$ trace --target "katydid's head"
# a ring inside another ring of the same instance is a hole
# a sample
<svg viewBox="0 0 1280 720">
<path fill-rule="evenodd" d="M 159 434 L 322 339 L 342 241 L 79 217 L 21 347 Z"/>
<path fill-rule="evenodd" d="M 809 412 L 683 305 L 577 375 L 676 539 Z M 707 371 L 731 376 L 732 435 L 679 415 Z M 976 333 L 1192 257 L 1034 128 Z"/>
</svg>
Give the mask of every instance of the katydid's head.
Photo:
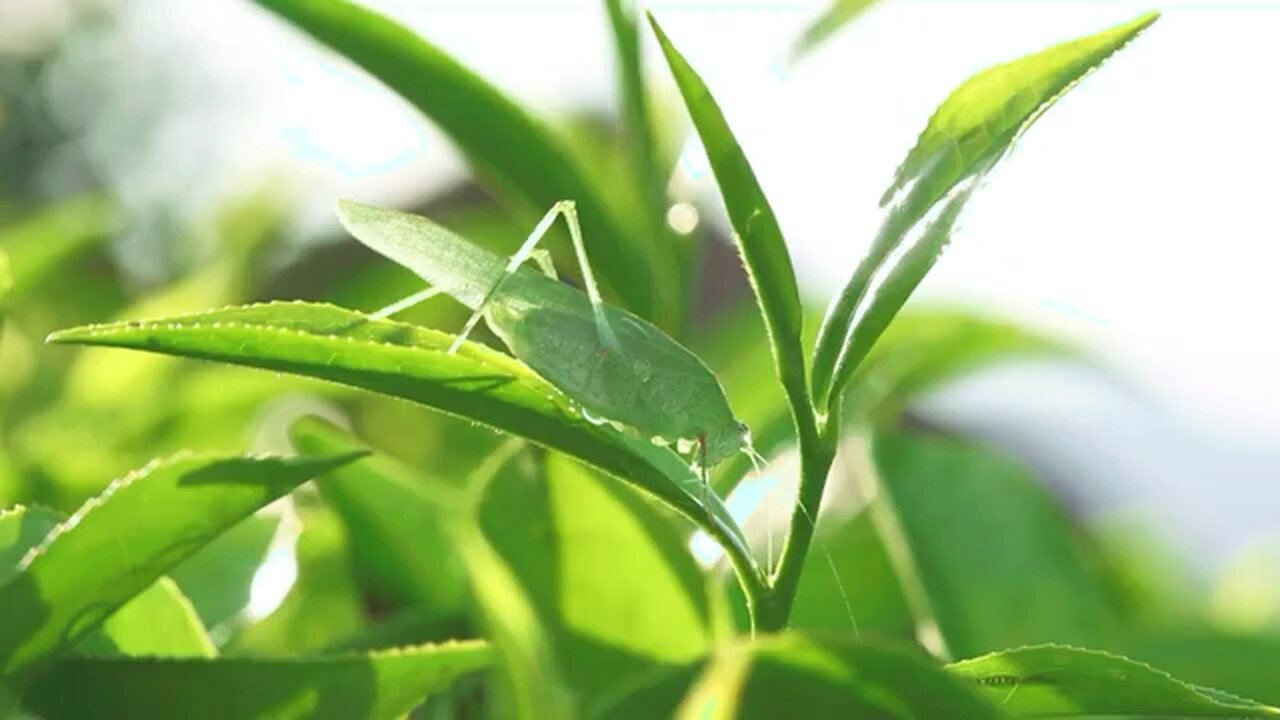
<svg viewBox="0 0 1280 720">
<path fill-rule="evenodd" d="M 707 463 L 711 468 L 735 454 L 750 448 L 750 430 L 744 423 L 734 420 L 717 426 L 717 431 L 708 432 L 706 437 L 707 449 Z"/>
</svg>

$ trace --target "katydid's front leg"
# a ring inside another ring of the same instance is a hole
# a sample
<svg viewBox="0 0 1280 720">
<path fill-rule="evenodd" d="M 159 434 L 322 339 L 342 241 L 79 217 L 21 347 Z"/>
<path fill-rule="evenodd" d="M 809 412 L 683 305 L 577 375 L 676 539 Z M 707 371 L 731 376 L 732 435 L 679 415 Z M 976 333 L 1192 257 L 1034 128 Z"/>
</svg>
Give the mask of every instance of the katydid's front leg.
<svg viewBox="0 0 1280 720">
<path fill-rule="evenodd" d="M 411 307 L 415 306 L 440 293 L 441 290 L 433 286 L 408 296 L 367 316 L 373 320 L 380 320 L 388 318 Z"/>
<path fill-rule="evenodd" d="M 558 215 L 563 215 L 570 232 L 576 258 L 579 264 L 587 294 L 591 304 L 603 353 L 610 351 L 620 351 L 620 345 L 605 315 L 604 306 L 587 257 L 574 202 L 569 199 L 558 202 L 546 213 L 507 264 L 502 274 L 486 294 L 451 345 L 449 352 L 454 353 L 479 321 L 488 305 L 496 296 L 503 283 L 528 259 L 533 258 L 546 274 L 554 278 L 555 273 L 548 254 L 535 248 L 544 237 Z"/>
</svg>

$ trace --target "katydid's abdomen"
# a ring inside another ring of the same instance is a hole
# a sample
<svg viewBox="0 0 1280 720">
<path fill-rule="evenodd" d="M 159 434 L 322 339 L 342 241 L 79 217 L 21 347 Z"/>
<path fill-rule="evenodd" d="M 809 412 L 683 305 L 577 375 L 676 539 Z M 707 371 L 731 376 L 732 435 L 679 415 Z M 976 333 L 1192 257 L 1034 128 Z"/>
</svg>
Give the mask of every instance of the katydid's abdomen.
<svg viewBox="0 0 1280 720">
<path fill-rule="evenodd" d="M 606 305 L 606 317 L 615 331 L 618 348 L 607 347 L 599 338 L 591 308 L 580 291 L 542 276 L 532 275 L 518 282 L 545 286 L 539 296 L 556 295 L 553 301 L 530 305 L 517 295 L 503 295 L 486 312 L 486 322 L 513 353 L 591 414 L 633 428 L 643 437 L 668 442 L 706 440 L 706 465 L 713 466 L 746 446 L 745 427 L 736 421 L 718 380 L 699 358 L 647 322 L 623 310 Z"/>
<path fill-rule="evenodd" d="M 748 446 L 747 428 L 734 418 L 726 397 L 716 377 L 698 357 L 652 325 L 625 310 L 604 304 L 604 317 L 612 332 L 613 348 L 602 335 L 588 296 L 575 288 L 524 267 L 507 276 L 505 259 L 417 215 L 344 201 L 339 204 L 339 217 L 350 232 L 365 245 L 416 273 L 429 284 L 474 310 L 483 306 L 483 319 L 515 356 L 564 393 L 590 416 L 627 426 L 644 437 L 671 443 L 682 441 L 702 443 L 708 468 Z"/>
</svg>

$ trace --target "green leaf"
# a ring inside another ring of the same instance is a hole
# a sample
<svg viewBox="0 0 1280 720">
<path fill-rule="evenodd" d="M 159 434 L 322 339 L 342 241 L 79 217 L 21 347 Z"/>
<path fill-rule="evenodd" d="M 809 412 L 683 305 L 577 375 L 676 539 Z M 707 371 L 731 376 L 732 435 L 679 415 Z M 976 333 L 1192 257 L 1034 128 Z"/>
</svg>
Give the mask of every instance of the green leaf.
<svg viewBox="0 0 1280 720">
<path fill-rule="evenodd" d="M 640 28 L 632 0 L 606 0 L 605 5 L 613 37 L 617 63 L 617 74 L 623 121 L 628 135 L 628 146 L 640 189 L 643 194 L 651 231 L 661 233 L 663 239 L 671 239 L 663 230 L 665 207 L 664 179 L 659 168 L 659 158 L 649 113 L 649 106 L 644 79 Z"/>
<path fill-rule="evenodd" d="M 104 198 L 97 196 L 85 196 L 72 200 L 66 201 L 35 213 L 19 222 L 0 230 L 0 250 L 9 255 L 11 279 L 10 293 L 17 298 L 52 275 L 63 263 L 113 231 L 117 223 L 118 214 L 114 206 Z"/>
<path fill-rule="evenodd" d="M 202 624 L 193 614 L 189 602 L 172 581 L 163 577 L 127 602 L 90 633 L 79 645 L 82 650 L 140 655 L 147 654 L 178 656 L 211 656 L 215 652 Z M 0 587 L 18 574 L 18 566 L 24 556 L 58 527 L 66 519 L 61 514 L 44 508 L 19 506 L 0 512 Z"/>
<path fill-rule="evenodd" d="M 1000 711 L 921 654 L 889 645 L 835 640 L 821 641 L 790 633 L 759 638 L 723 648 L 682 702 L 678 718 L 697 720 L 793 717 L 800 711 L 805 717 L 848 717 L 964 718 L 971 720 L 1002 717 Z"/>
<path fill-rule="evenodd" d="M 803 391 L 805 369 L 802 348 L 803 313 L 791 260 L 779 224 L 749 163 L 707 86 L 670 41 L 651 14 L 649 19 L 703 145 L 718 183 L 747 273 L 760 307 L 773 352 L 778 375 L 790 394 L 797 389 Z"/>
<path fill-rule="evenodd" d="M 365 560 L 365 568 L 377 573 L 383 583 L 399 588 L 405 601 L 426 609 L 433 615 L 448 615 L 462 612 L 466 597 L 465 575 L 448 534 L 438 517 L 443 499 L 433 494 L 433 488 L 449 486 L 443 481 L 437 480 L 384 455 L 376 454 L 328 473 L 314 483 L 327 503 L 341 516 L 350 530 L 353 554 Z M 302 453 L 323 454 L 352 451 L 363 447 L 349 435 L 319 418 L 309 417 L 297 421 L 290 430 L 294 444 Z"/>
<path fill-rule="evenodd" d="M 62 515 L 52 510 L 38 506 L 28 507 L 20 505 L 0 511 L 0 586 L 8 582 L 18 571 L 19 563 L 29 550 L 41 542 L 63 519 Z"/>
<path fill-rule="evenodd" d="M 121 654 L 130 656 L 210 658 L 218 653 L 190 602 L 175 583 L 169 577 L 162 577 L 146 589 L 133 597 L 84 638 L 78 645 L 79 649 L 92 655 Z"/>
<path fill-rule="evenodd" d="M 527 720 L 538 718 L 573 718 L 577 714 L 574 699 L 568 691 L 551 640 L 541 624 L 537 611 L 513 570 L 489 542 L 479 526 L 478 508 L 473 507 L 469 513 L 445 514 L 443 518 L 466 568 L 478 613 L 499 656 L 503 672 L 506 707 L 497 715 L 508 715 Z M 468 483 L 473 488 L 483 488 L 499 476 L 511 457 L 510 444 L 507 453 L 501 450 L 474 472 Z"/>
<path fill-rule="evenodd" d="M 949 665 L 949 671 L 977 683 L 987 695 L 1015 717 L 1079 716 L 1176 717 L 1272 717 L 1280 714 L 1280 709 L 1265 706 L 1218 691 L 1191 686 L 1147 665 L 1108 653 L 1061 646 L 1045 645 L 1003 651 Z"/>
<path fill-rule="evenodd" d="M 878 0 L 832 0 L 829 6 L 803 32 L 792 49 L 792 58 L 798 58 L 810 52 L 828 40 L 848 24 L 860 16 Z"/>
<path fill-rule="evenodd" d="M 485 549 L 475 550 L 481 568 L 468 568 L 472 576 L 498 561 L 499 585 L 514 581 L 528 608 L 516 608 L 514 619 L 498 619 L 499 626 L 519 628 L 534 617 L 539 639 L 520 639 L 520 631 L 513 629 L 517 650 L 511 651 L 523 662 L 545 652 L 580 700 L 587 703 L 602 692 L 656 666 L 682 663 L 706 653 L 709 641 L 709 610 L 704 580 L 675 531 L 627 490 L 606 481 L 560 454 L 552 454 L 546 459 L 545 482 L 535 482 L 524 473 L 503 472 L 487 483 L 481 507 Z M 445 482 L 427 477 L 387 457 L 374 456 L 329 474 L 316 483 L 340 507 L 364 504 L 384 510 L 390 520 L 382 529 L 384 544 L 402 547 L 403 567 L 419 574 L 448 573 L 445 552 L 415 554 L 419 538 L 441 530 L 447 533 L 450 554 L 457 554 L 451 517 L 467 514 L 457 510 L 457 490 Z M 306 419 L 293 427 L 299 447 L 313 452 L 337 452 L 359 446 L 350 437 L 322 421 Z M 346 486 L 340 494 L 329 492 L 335 479 Z M 499 603 L 486 614 L 505 612 Z"/>
<path fill-rule="evenodd" d="M 1280 638 L 1273 634 L 1239 634 L 1185 626 L 1174 629 L 1162 629 L 1158 631 L 1140 631 L 1119 644 L 1126 656 L 1161 668 L 1190 683 L 1200 686 L 1212 687 L 1274 705 L 1280 705 L 1280 664 L 1275 663 L 1280 654 Z"/>
<path fill-rule="evenodd" d="M 360 502 L 372 508 L 372 498 L 396 498 L 402 503 L 401 512 L 406 521 L 390 523 L 383 528 L 388 543 L 413 546 L 421 534 L 407 520 L 416 517 L 419 528 L 435 526 L 446 534 L 452 551 L 466 573 L 474 609 L 494 646 L 502 672 L 503 692 L 498 699 L 508 713 L 522 718 L 569 717 L 572 712 L 571 700 L 565 689 L 551 642 L 543 630 L 535 610 L 516 576 L 479 529 L 473 499 L 457 488 L 421 474 L 389 458 L 378 455 L 356 464 L 364 488 L 355 487 L 353 473 L 344 473 L 338 483 L 349 485 L 344 492 L 328 494 L 338 506 L 349 506 L 355 492 L 361 489 Z M 320 420 L 306 419 L 294 425 L 293 438 L 303 446 L 339 452 L 360 446 L 353 438 Z M 467 485 L 482 488 L 504 469 L 519 444 L 511 441 L 475 469 Z M 409 559 L 414 564 L 431 562 L 429 556 Z M 332 476 L 320 479 L 320 485 L 332 485 Z M 427 571 L 423 566 L 414 572 Z"/>
<path fill-rule="evenodd" d="M 0 313 L 3 313 L 5 306 L 5 301 L 13 287 L 13 278 L 11 264 L 7 253 L 0 249 Z M 0 321 L 3 321 L 3 314 L 0 314 Z"/>
<path fill-rule="evenodd" d="M 112 483 L 100 496 L 90 500 L 21 559 L 17 574 L 0 588 L 0 669 L 13 676 L 69 646 L 172 567 L 236 522 L 316 474 L 350 461 L 356 456 L 321 458 L 250 458 L 202 456 L 188 453 L 155 462 Z"/>
<path fill-rule="evenodd" d="M 854 324 L 847 338 L 835 370 L 833 383 L 834 393 L 844 388 L 849 378 L 863 361 L 905 303 L 940 257 L 951 236 L 959 215 L 977 185 L 962 190 L 947 201 L 936 218 L 928 222 L 921 237 L 886 274 L 867 306 L 865 314 Z"/>
<path fill-rule="evenodd" d="M 361 314 L 331 306 L 302 303 L 272 303 L 219 310 L 171 319 L 90 326 L 54 333 L 49 341 L 121 347 L 234 363 L 324 379 L 412 401 L 493 427 L 572 455 L 659 498 L 703 527 L 729 550 L 739 572 L 759 575 L 738 527 L 714 494 L 704 493 L 701 482 L 673 452 L 586 420 L 565 396 L 518 361 L 474 343 L 465 343 L 457 353 L 447 352 L 454 336 L 390 321 L 372 320 Z"/>
<path fill-rule="evenodd" d="M 932 265 L 969 193 L 1037 118 L 1044 114 L 1059 98 L 1157 19 L 1158 14 L 1152 13 L 1097 34 L 1071 41 L 981 72 L 964 82 L 940 105 L 898 171 L 881 204 L 889 206 L 886 219 L 867 254 L 828 313 L 821 328 L 813 366 L 813 394 L 818 405 L 829 404 L 901 304 Z M 861 315 L 868 327 L 860 330 L 854 322 L 876 276 L 913 230 L 932 217 L 932 230 L 928 230 L 899 266 L 889 271 L 891 282 L 876 293 L 887 295 Z M 937 204 L 949 196 L 946 207 Z"/>
<path fill-rule="evenodd" d="M 279 525 L 279 517 L 259 513 L 242 521 L 205 546 L 173 569 L 169 574 L 193 605 L 201 620 L 207 627 L 214 628 L 233 619 L 248 604 L 250 587 L 254 576 L 265 557 Z M 319 456 L 331 453 L 316 452 L 307 454 Z"/>
<path fill-rule="evenodd" d="M 617 294 L 625 307 L 647 318 L 653 318 L 653 290 L 648 266 L 639 252 L 639 239 L 617 220 L 598 190 L 587 181 L 587 176 L 571 159 L 571 155 L 545 126 L 495 88 L 424 39 L 386 17 L 345 1 L 315 2 L 308 0 L 257 0 L 261 4 L 365 69 L 420 110 L 448 135 L 484 177 L 499 184 L 501 188 L 540 210 L 550 208 L 556 201 L 571 199 L 577 203 L 588 251 L 602 281 Z"/>
<path fill-rule="evenodd" d="M 872 511 L 918 620 L 935 622 L 945 651 L 958 658 L 1001 648 L 1043 642 L 1091 644 L 1115 630 L 1116 612 L 1095 555 L 1090 554 L 1062 511 L 1021 465 L 982 447 L 948 438 L 915 436 L 880 427 L 872 441 L 877 484 Z"/>
<path fill-rule="evenodd" d="M 681 665 L 703 656 L 711 646 L 710 611 L 706 581 L 676 531 L 629 490 L 615 485 L 564 456 L 552 453 L 545 458 L 542 483 L 517 474 L 500 475 L 489 485 L 480 512 L 485 536 L 514 572 L 547 629 L 565 676 L 578 698 L 586 704 L 620 684 L 626 684 L 660 666 Z"/>
<path fill-rule="evenodd" d="M 403 716 L 428 696 L 444 691 L 458 678 L 490 666 L 493 653 L 484 642 L 468 641 L 405 648 L 360 655 L 319 656 L 279 659 L 224 658 L 199 660 L 137 659 L 72 659 L 61 661 L 34 683 L 26 697 L 27 705 L 49 719 L 97 717 L 154 717 L 221 720 L 354 718 L 387 719 Z"/>
<path fill-rule="evenodd" d="M 317 651 L 337 643 L 363 630 L 366 626 L 359 588 L 356 583 L 352 566 L 346 529 L 336 515 L 326 507 L 299 507 L 303 525 L 294 549 L 297 572 L 295 581 L 277 608 L 269 614 L 234 637 L 227 645 L 228 653 L 264 655 L 299 654 Z"/>
</svg>

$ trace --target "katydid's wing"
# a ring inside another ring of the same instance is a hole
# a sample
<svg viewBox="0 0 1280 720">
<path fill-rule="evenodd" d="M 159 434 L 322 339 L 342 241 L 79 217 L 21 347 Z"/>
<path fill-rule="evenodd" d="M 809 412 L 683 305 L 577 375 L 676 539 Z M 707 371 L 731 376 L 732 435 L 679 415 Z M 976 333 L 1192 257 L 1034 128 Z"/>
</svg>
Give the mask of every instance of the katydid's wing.
<svg viewBox="0 0 1280 720">
<path fill-rule="evenodd" d="M 337 206 L 338 217 L 345 228 L 361 243 L 383 256 L 409 269 L 430 284 L 473 310 L 479 307 L 488 292 L 503 274 L 506 263 L 501 256 L 469 241 L 422 216 L 341 199 Z"/>
</svg>

